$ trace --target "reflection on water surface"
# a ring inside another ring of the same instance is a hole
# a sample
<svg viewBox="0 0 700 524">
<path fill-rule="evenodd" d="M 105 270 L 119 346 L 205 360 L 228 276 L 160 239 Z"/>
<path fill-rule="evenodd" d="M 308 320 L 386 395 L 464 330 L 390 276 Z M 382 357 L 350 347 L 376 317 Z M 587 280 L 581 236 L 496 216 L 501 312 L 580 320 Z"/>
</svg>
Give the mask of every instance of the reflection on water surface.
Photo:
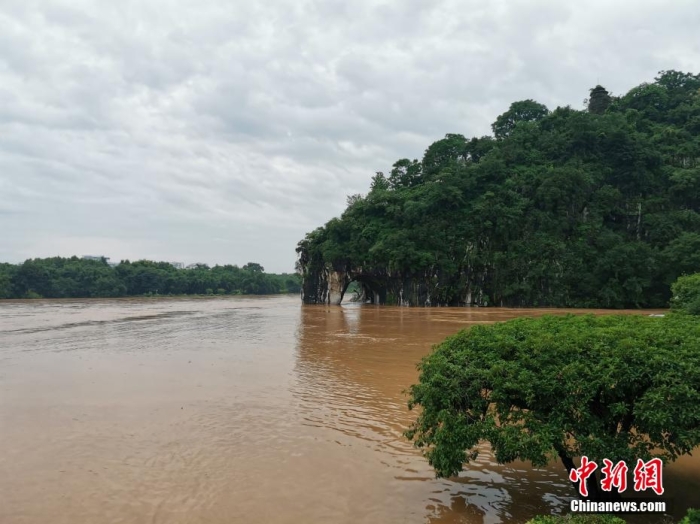
<svg viewBox="0 0 700 524">
<path fill-rule="evenodd" d="M 0 303 L 0 492 L 0 523 L 266 523 L 521 522 L 535 514 L 563 508 L 572 491 L 560 465 L 535 471 L 526 464 L 496 465 L 487 450 L 457 479 L 437 480 L 424 460 L 400 434 L 412 419 L 402 392 L 417 378 L 415 365 L 433 344 L 464 326 L 542 313 L 546 310 L 484 309 L 413 309 L 351 305 L 340 307 L 301 306 L 297 297 L 199 299 L 140 299 L 53 301 L 16 301 Z M 700 462 L 689 456 L 665 470 L 665 485 L 680 513 L 700 491 Z"/>
</svg>

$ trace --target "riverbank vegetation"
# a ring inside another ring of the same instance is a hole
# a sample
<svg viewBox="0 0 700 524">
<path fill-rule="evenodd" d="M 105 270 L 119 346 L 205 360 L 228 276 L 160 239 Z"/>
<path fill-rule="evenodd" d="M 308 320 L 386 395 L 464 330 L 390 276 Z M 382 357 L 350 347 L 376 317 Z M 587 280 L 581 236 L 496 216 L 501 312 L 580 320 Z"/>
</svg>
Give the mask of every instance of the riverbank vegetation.
<svg viewBox="0 0 700 524">
<path fill-rule="evenodd" d="M 256 263 L 249 263 L 241 267 L 230 265 L 210 267 L 201 263 L 190 269 L 179 269 L 167 262 L 156 262 L 144 260 L 134 262 L 124 261 L 112 267 L 104 260 L 88 260 L 75 257 L 69 258 L 54 257 L 42 259 L 30 259 L 19 265 L 0 264 L 0 298 L 77 298 L 155 295 L 205 295 L 297 293 L 300 289 L 300 280 L 297 274 L 277 274 L 265 273 L 264 268 Z"/>
<path fill-rule="evenodd" d="M 419 364 L 419 382 L 410 388 L 409 408 L 420 407 L 420 413 L 406 434 L 422 450 L 439 477 L 456 476 L 467 462 L 476 459 L 478 443 L 487 441 L 500 464 L 522 459 L 538 467 L 559 459 L 569 473 L 582 455 L 601 465 L 604 459 L 631 464 L 656 457 L 670 462 L 700 445 L 700 323 L 694 315 L 672 313 L 660 319 L 636 315 L 546 316 L 534 319 L 522 318 L 492 325 L 478 325 L 448 338 Z M 591 500 L 614 500 L 620 493 L 601 490 L 599 472 L 593 472 L 585 486 Z"/>
<path fill-rule="evenodd" d="M 306 236 L 298 245 L 306 297 L 318 296 L 317 289 L 327 285 L 328 271 L 340 272 L 362 283 L 367 296 L 383 303 L 418 305 L 488 305 L 622 308 L 667 307 L 671 297 L 670 284 L 681 275 L 700 271 L 700 75 L 663 70 L 656 79 L 617 97 L 599 85 L 592 89 L 585 108 L 559 107 L 551 111 L 533 99 L 516 102 L 492 124 L 493 136 L 468 138 L 453 133 L 429 146 L 420 160 L 399 159 L 387 174 L 377 173 L 367 194 L 350 196 L 344 213 Z"/>
<path fill-rule="evenodd" d="M 672 309 L 694 315 L 700 315 L 700 273 L 680 277 L 672 286 L 673 297 L 671 302 Z"/>
</svg>

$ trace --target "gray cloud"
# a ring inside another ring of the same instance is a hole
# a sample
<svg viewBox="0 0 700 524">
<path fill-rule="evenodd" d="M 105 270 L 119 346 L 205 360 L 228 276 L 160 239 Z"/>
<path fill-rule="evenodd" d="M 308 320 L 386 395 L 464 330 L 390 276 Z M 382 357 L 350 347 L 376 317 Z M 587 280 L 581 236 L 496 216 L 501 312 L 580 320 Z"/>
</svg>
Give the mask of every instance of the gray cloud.
<svg viewBox="0 0 700 524">
<path fill-rule="evenodd" d="M 152 258 L 187 262 L 240 263 L 256 260 L 272 271 L 292 270 L 295 244 L 307 232 L 343 210 L 346 195 L 366 191 L 372 175 L 402 157 L 419 158 L 430 143 L 451 131 L 475 136 L 490 133 L 490 123 L 513 101 L 532 97 L 552 107 L 569 104 L 580 108 L 589 88 L 599 82 L 618 94 L 668 68 L 700 72 L 700 6 L 695 0 L 664 2 L 658 0 L 566 2 L 554 0 L 456 0 L 212 2 L 163 0 L 106 2 L 67 0 L 5 0 L 0 6 L 0 226 L 3 232 L 0 260 L 17 261 L 33 256 L 101 254 L 115 258 Z"/>
</svg>

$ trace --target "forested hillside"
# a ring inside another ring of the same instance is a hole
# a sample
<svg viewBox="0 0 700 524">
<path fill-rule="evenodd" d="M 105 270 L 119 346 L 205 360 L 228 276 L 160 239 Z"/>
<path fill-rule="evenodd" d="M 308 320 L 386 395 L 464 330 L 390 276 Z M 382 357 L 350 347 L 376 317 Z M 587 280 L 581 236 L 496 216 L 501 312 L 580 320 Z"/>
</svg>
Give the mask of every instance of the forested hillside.
<svg viewBox="0 0 700 524">
<path fill-rule="evenodd" d="M 493 136 L 470 138 L 453 133 L 429 146 L 421 160 L 399 159 L 388 174 L 377 173 L 367 194 L 350 196 L 344 213 L 308 235 L 298 246 L 305 302 L 329 302 L 328 290 L 357 279 L 362 285 L 368 298 L 376 303 L 419 305 L 467 305 L 611 307 L 667 307 L 671 283 L 682 274 L 700 271 L 700 75 L 663 70 L 653 82 L 640 85 L 621 96 L 612 96 L 601 85 L 591 89 L 586 108 L 558 107 L 552 111 L 532 99 L 516 102 L 492 124 Z"/>
<path fill-rule="evenodd" d="M 113 267 L 105 261 L 55 257 L 43 259 L 30 259 L 19 265 L 0 264 L 0 298 L 70 298 L 197 294 L 269 294 L 298 292 L 300 288 L 298 274 L 266 274 L 263 267 L 256 263 L 250 263 L 241 267 L 230 265 L 209 267 L 201 263 L 191 269 L 178 269 L 168 262 L 155 262 L 144 260 L 133 262 L 125 261 Z"/>
</svg>

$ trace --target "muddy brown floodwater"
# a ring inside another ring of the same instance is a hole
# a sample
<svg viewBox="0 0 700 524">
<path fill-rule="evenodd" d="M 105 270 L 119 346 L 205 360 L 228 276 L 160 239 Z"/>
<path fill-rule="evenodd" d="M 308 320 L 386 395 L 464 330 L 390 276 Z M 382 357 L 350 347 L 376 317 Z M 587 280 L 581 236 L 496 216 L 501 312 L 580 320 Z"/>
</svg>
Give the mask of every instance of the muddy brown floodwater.
<svg viewBox="0 0 700 524">
<path fill-rule="evenodd" d="M 573 491 L 559 463 L 538 471 L 523 463 L 502 466 L 494 463 L 486 448 L 459 478 L 436 480 L 424 458 L 400 435 L 412 419 L 402 392 L 417 378 L 416 362 L 446 336 L 473 324 L 541 314 L 548 310 L 498 309 L 414 309 L 349 305 L 338 307 L 301 306 L 296 296 L 254 298 L 73 300 L 0 302 L 0 523 L 5 524 L 169 523 L 473 523 L 522 522 L 536 514 L 564 510 Z M 700 461 L 688 456 L 665 469 L 665 485 L 677 516 L 700 497 Z"/>
</svg>

